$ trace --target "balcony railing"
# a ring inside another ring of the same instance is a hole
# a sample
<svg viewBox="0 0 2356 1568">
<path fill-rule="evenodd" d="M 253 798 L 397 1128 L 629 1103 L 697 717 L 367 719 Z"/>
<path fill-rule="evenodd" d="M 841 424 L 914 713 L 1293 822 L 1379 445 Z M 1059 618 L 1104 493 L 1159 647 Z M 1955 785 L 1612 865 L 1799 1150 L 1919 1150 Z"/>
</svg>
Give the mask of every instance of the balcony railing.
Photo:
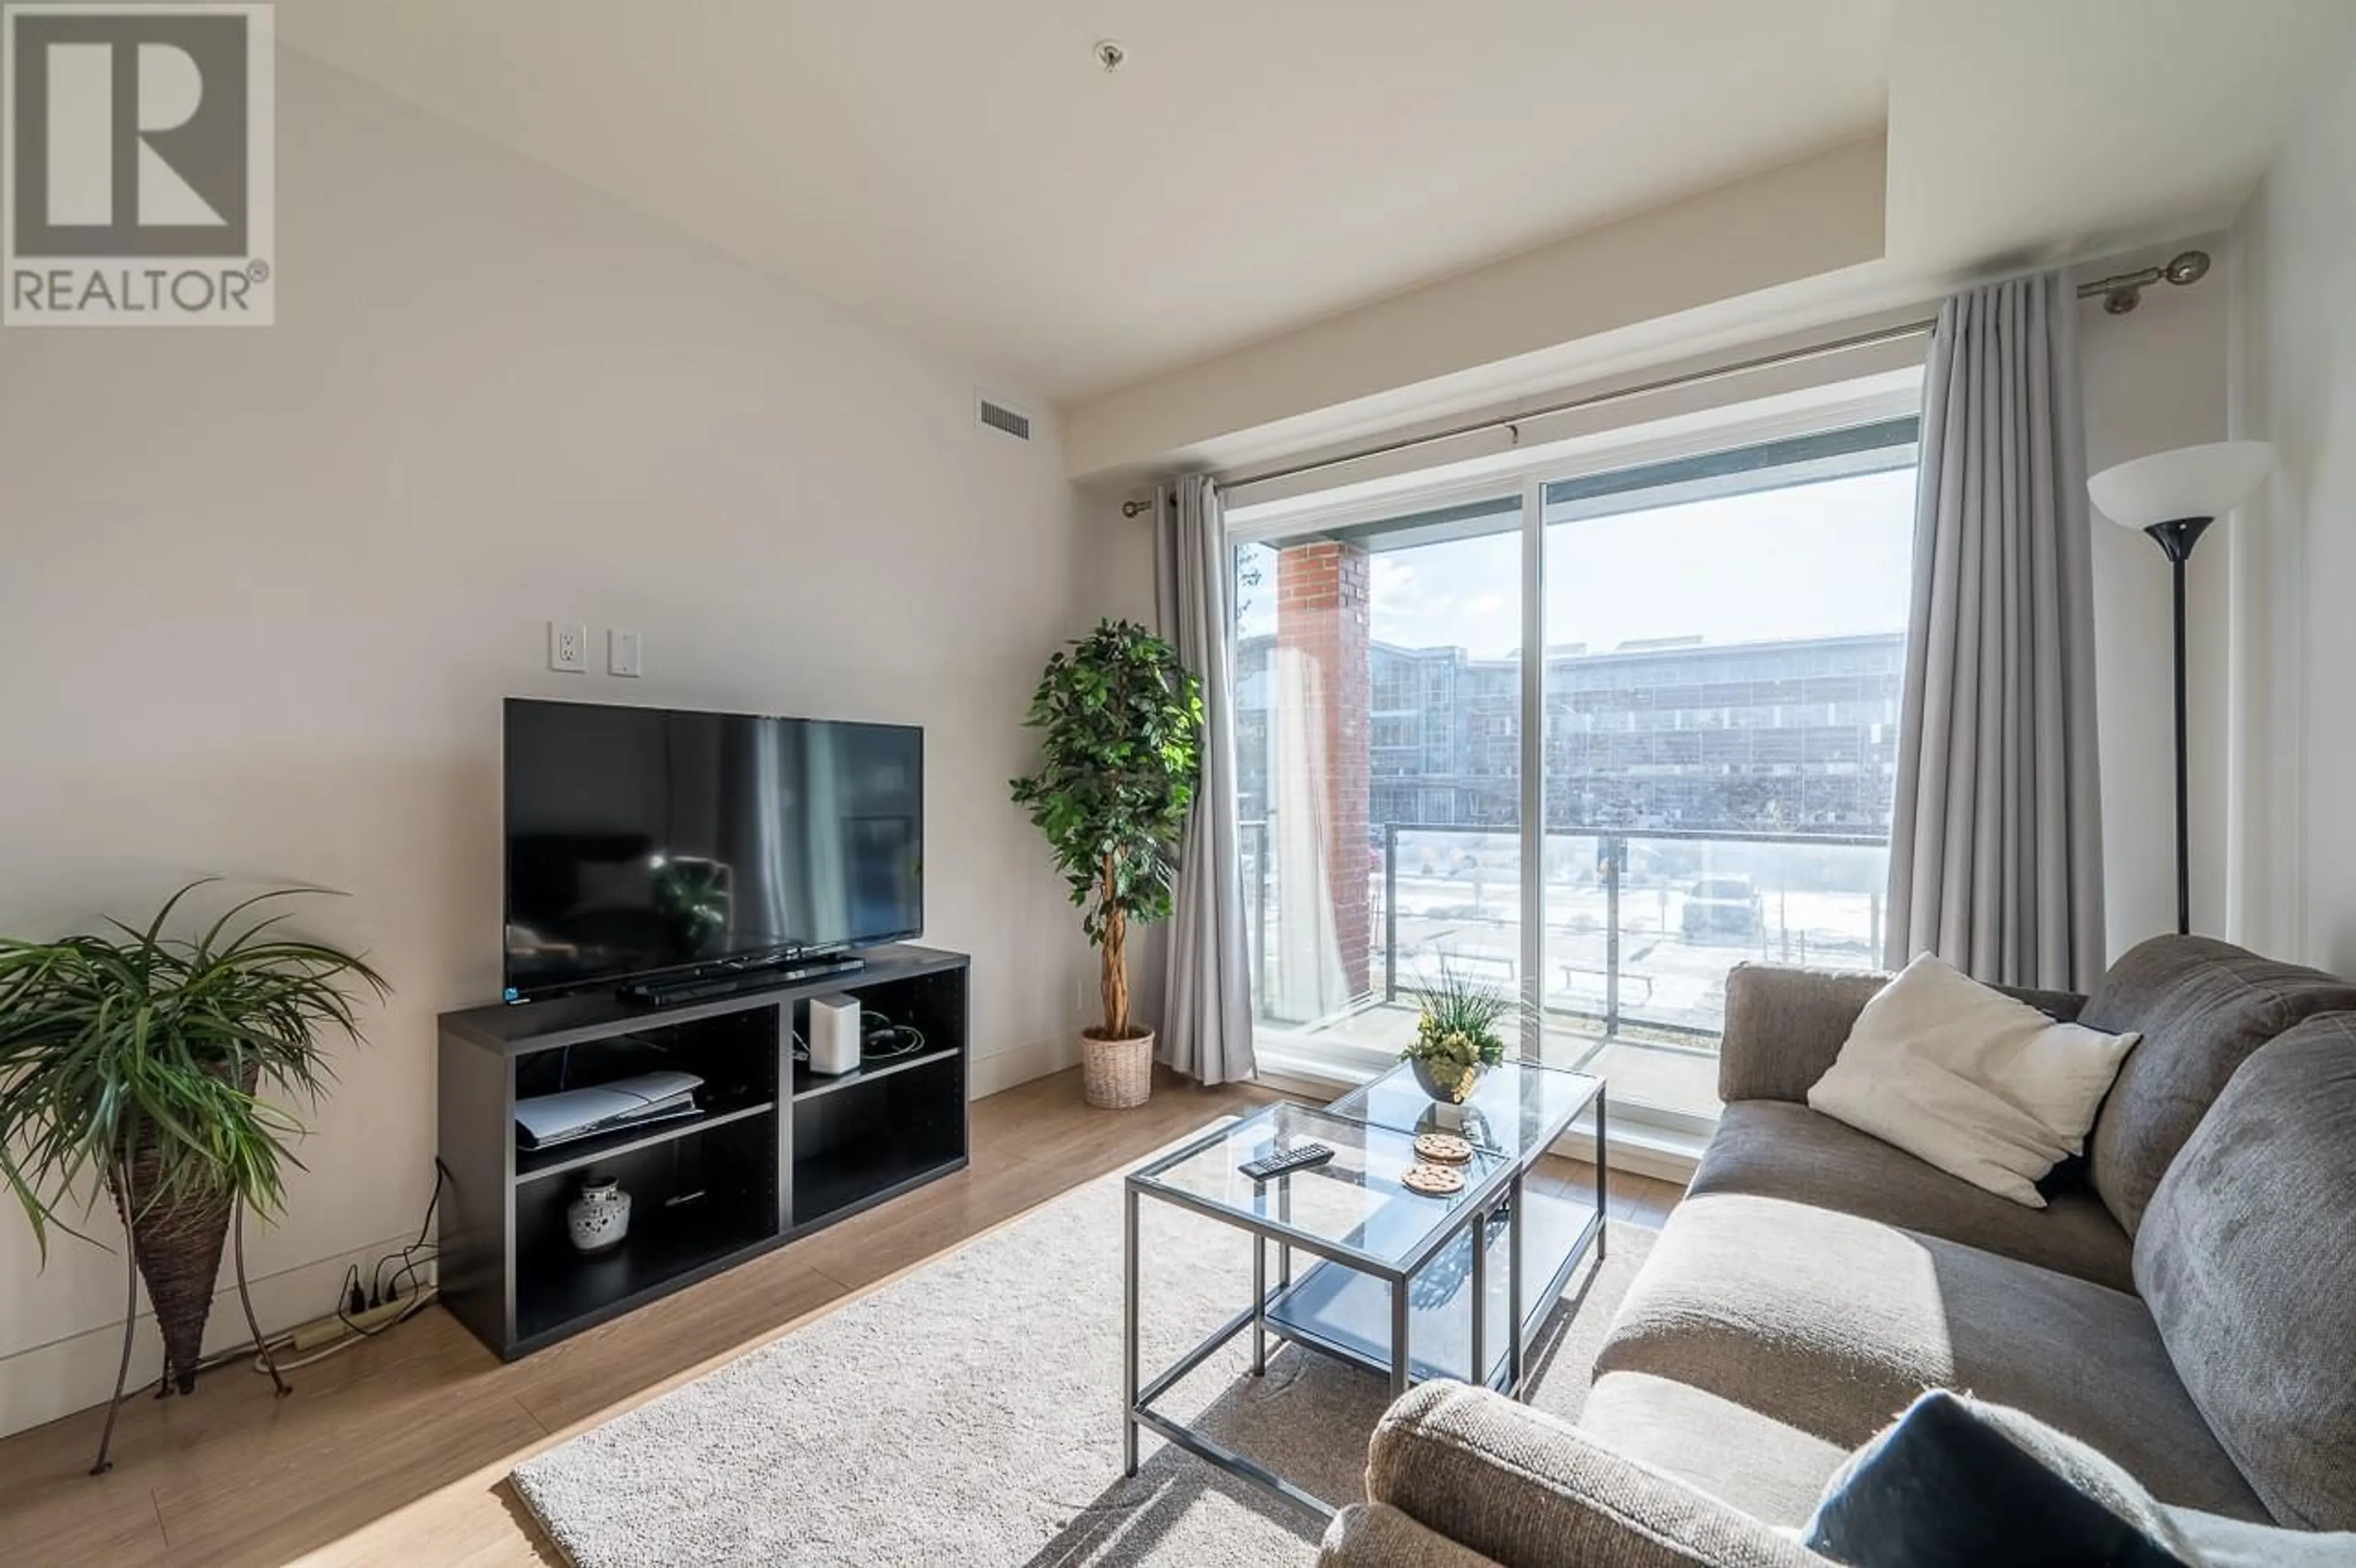
<svg viewBox="0 0 2356 1568">
<path fill-rule="evenodd" d="M 1547 830 L 1543 837 L 1544 966 L 1537 990 L 1547 1029 L 1710 1049 L 1723 1028 L 1724 977 L 1737 962 L 1752 959 L 1825 968 L 1871 968 L 1880 964 L 1888 848 L 1886 837 L 1837 832 L 1586 828 Z M 1272 857 L 1276 823 L 1243 824 L 1253 980 L 1262 1019 L 1312 1029 L 1326 1016 L 1376 1003 L 1397 1003 L 1448 968 L 1521 990 L 1521 839 L 1516 829 L 1419 824 L 1384 824 L 1369 851 L 1365 980 L 1338 953 L 1283 942 L 1287 900 Z M 1356 923 L 1355 911 L 1314 910 L 1320 923 L 1346 933 Z M 1323 971 L 1315 981 L 1282 973 L 1288 959 Z M 1311 907 L 1291 901 L 1296 920 Z"/>
</svg>

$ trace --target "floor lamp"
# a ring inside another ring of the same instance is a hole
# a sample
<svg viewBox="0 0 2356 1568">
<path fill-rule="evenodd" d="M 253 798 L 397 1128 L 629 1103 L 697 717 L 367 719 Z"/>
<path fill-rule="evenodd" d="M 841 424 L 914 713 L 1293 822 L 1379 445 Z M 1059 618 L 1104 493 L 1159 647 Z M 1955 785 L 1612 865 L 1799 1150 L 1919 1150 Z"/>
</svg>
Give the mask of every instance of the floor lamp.
<svg viewBox="0 0 2356 1568">
<path fill-rule="evenodd" d="M 2186 688 L 2186 570 L 2195 546 L 2210 524 L 2247 499 L 2264 482 L 2271 466 L 2272 450 L 2266 443 L 2244 441 L 2197 445 L 2160 453 L 2110 467 L 2087 481 L 2094 507 L 2119 525 L 2142 530 L 2156 541 L 2171 565 L 2173 582 L 2177 915 L 2179 934 L 2190 931 L 2187 705 Z"/>
</svg>

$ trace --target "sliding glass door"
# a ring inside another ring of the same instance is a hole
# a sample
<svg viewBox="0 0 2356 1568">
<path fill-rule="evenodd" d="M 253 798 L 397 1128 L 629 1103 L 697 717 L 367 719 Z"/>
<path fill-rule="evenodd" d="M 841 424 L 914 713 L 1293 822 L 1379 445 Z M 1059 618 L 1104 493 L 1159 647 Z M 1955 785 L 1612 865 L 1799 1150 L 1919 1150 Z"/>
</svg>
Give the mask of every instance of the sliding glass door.
<svg viewBox="0 0 2356 1568">
<path fill-rule="evenodd" d="M 1717 1116 L 1716 1059 L 1728 972 L 1744 960 L 1854 970 L 1878 966 L 1904 638 L 1914 478 L 1912 420 L 1548 485 L 1544 495 L 1547 898 L 1544 1057 L 1606 1074 L 1616 1100 L 1697 1127 Z"/>
<path fill-rule="evenodd" d="M 1237 729 L 1245 882 L 1263 1059 L 1360 1073 L 1391 1060 L 1411 1029 L 1415 989 L 1445 971 L 1489 982 L 1526 1003 L 1526 1051 L 1606 1074 L 1616 1104 L 1668 1125 L 1698 1129 L 1716 1117 L 1715 1057 L 1727 971 L 1744 959 L 1855 969 L 1878 963 L 1912 529 L 1914 421 L 1904 418 L 1580 472 L 1522 475 L 1490 494 L 1412 493 L 1388 506 L 1296 507 L 1291 520 L 1236 516 Z"/>
</svg>

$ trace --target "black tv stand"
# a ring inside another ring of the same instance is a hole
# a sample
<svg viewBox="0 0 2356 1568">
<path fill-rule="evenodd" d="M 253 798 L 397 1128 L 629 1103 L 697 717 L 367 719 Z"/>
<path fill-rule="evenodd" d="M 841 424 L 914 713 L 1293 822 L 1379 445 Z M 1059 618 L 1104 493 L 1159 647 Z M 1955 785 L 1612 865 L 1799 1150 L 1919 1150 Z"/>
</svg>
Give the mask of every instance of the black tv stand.
<svg viewBox="0 0 2356 1568">
<path fill-rule="evenodd" d="M 783 961 L 720 974 L 638 982 L 618 987 L 616 994 L 625 1001 L 659 1008 L 691 1002 L 741 995 L 860 972 L 867 966 L 865 958 L 837 954 L 824 957 Z"/>
<path fill-rule="evenodd" d="M 442 1015 L 439 1038 L 439 1154 L 448 1175 L 440 1207 L 439 1287 L 447 1308 L 504 1360 L 524 1355 L 967 1166 L 969 1155 L 969 960 L 961 955 L 906 945 L 873 950 L 845 969 L 785 981 L 775 969 L 731 976 L 733 993 L 650 1008 L 605 993 L 484 1007 Z M 519 1143 L 513 1112 L 517 1100 L 666 1069 L 701 1078 L 696 1116 L 623 1127 L 537 1149 Z M 923 1049 L 834 1077 L 815 1074 L 791 1052 L 811 999 L 839 990 L 923 1037 Z M 633 1200 L 627 1234 L 619 1245 L 592 1255 L 576 1252 L 568 1236 L 565 1209 L 592 1179 L 616 1179 Z"/>
</svg>

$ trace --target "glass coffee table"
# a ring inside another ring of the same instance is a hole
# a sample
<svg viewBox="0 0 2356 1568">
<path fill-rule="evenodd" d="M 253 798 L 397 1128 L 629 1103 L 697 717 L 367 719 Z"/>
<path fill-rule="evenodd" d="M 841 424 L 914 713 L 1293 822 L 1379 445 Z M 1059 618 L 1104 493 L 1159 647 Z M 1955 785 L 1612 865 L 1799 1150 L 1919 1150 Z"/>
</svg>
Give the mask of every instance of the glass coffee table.
<svg viewBox="0 0 2356 1568">
<path fill-rule="evenodd" d="M 1125 1182 L 1124 1468 L 1134 1475 L 1141 1428 L 1323 1515 L 1334 1507 L 1153 1408 L 1157 1399 L 1241 1333 L 1252 1333 L 1252 1373 L 1264 1373 L 1269 1337 L 1290 1340 L 1387 1376 L 1394 1398 L 1417 1381 L 1443 1376 L 1519 1394 L 1532 1337 L 1581 1259 L 1604 1246 L 1604 1085 L 1600 1078 L 1531 1063 L 1510 1062 L 1488 1072 L 1465 1104 L 1435 1104 L 1404 1064 L 1325 1109 L 1280 1103 L 1215 1131 L 1132 1173 Z M 1253 1237 L 1253 1301 L 1172 1365 L 1142 1381 L 1140 1362 L 1139 1212 L 1143 1200 L 1165 1202 L 1245 1231 Z M 1525 1178 L 1548 1147 L 1591 1107 L 1596 1129 L 1598 1170 L 1593 1208 L 1526 1188 Z M 1461 1191 L 1426 1196 L 1402 1185 L 1419 1132 L 1455 1132 L 1473 1147 Z M 1312 1142 L 1335 1150 L 1326 1164 L 1257 1183 L 1237 1169 L 1245 1162 Z M 1312 1260 L 1295 1275 L 1296 1250 Z"/>
</svg>

